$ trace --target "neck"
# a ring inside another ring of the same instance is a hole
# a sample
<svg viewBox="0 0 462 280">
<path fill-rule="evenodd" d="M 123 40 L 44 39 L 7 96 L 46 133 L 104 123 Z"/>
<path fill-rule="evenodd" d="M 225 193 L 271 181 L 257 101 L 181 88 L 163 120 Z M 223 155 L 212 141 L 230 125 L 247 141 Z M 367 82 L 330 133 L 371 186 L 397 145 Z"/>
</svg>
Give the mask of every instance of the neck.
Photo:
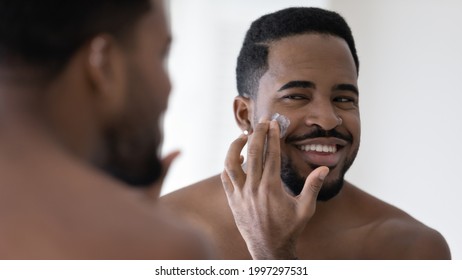
<svg viewBox="0 0 462 280">
<path fill-rule="evenodd" d="M 6 112 L 1 109 L 0 118 L 0 152 L 2 155 L 9 154 L 20 154 L 35 153 L 35 151 L 42 150 L 46 147 L 55 142 L 42 123 L 36 118 L 24 112 Z"/>
<path fill-rule="evenodd" d="M 79 108 L 85 108 L 78 98 L 81 89 L 62 81 L 56 81 L 47 85 L 29 84 L 23 84 L 0 77 L 0 142 L 11 141 L 12 146 L 18 143 L 33 145 L 29 140 L 39 137 L 68 152 L 86 160 L 93 160 L 97 138 L 94 122 L 89 121 L 93 117 L 89 114 L 79 114 Z"/>
<path fill-rule="evenodd" d="M 45 88 L 27 80 L 23 80 L 18 78 L 5 77 L 7 76 L 1 74 L 0 70 L 0 122 L 4 118 L 28 114 L 36 114 L 32 111 L 36 111 L 40 109 L 40 102 L 45 94 Z"/>
<path fill-rule="evenodd" d="M 57 146 L 51 130 L 46 124 L 45 116 L 42 114 L 43 108 L 43 97 L 46 95 L 44 89 L 26 84 L 22 84 L 14 83 L 10 81 L 0 80 L 0 152 L 2 155 L 11 154 L 13 150 L 17 154 L 25 155 L 28 152 L 35 153 L 35 151 L 42 150 L 46 147 L 50 147 Z"/>
</svg>

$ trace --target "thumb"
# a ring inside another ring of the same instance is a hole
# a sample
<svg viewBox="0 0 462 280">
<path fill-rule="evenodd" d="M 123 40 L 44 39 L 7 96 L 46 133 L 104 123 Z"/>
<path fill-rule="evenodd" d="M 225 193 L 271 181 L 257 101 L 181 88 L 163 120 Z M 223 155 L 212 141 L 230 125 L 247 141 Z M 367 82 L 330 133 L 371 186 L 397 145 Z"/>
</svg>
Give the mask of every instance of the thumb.
<svg viewBox="0 0 462 280">
<path fill-rule="evenodd" d="M 162 170 L 162 172 L 160 176 L 155 183 L 151 185 L 147 191 L 148 196 L 153 199 L 157 199 L 160 195 L 160 193 L 163 183 L 164 179 L 165 179 L 169 169 L 174 160 L 179 156 L 180 152 L 178 151 L 179 150 L 172 152 L 166 156 L 161 160 Z"/>
<path fill-rule="evenodd" d="M 302 216 L 307 216 L 311 217 L 314 213 L 318 194 L 321 188 L 325 178 L 329 172 L 329 168 L 325 167 L 326 166 L 321 166 L 312 171 L 307 178 L 305 182 L 304 187 L 299 197 L 301 212 Z"/>
</svg>

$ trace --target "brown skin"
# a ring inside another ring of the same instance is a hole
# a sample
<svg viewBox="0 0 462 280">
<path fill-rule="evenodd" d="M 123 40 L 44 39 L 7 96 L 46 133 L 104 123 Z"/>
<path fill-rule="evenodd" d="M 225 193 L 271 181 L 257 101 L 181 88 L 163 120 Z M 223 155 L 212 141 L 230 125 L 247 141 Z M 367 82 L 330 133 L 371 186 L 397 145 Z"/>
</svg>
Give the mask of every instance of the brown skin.
<svg viewBox="0 0 462 280">
<path fill-rule="evenodd" d="M 360 133 L 359 101 L 356 68 L 347 44 L 340 38 L 324 35 L 307 34 L 293 36 L 271 43 L 268 61 L 269 69 L 261 78 L 256 99 L 237 97 L 234 104 L 235 116 L 241 129 L 253 131 L 249 137 L 241 136 L 230 145 L 223 173 L 190 186 L 163 197 L 162 201 L 189 218 L 208 232 L 213 243 L 219 249 L 219 257 L 225 259 L 337 259 L 450 259 L 450 253 L 446 241 L 439 233 L 419 222 L 404 212 L 366 193 L 345 181 L 339 194 L 326 202 L 317 202 L 316 197 L 321 188 L 331 188 L 330 184 L 342 175 L 345 164 L 354 160 L 359 145 Z M 307 178 L 302 193 L 295 197 L 289 194 L 280 179 L 281 155 L 290 158 L 297 173 Z M 334 129 L 341 133 L 350 135 L 352 140 L 345 143 L 331 137 L 300 140 L 295 142 L 284 141 L 290 137 L 303 135 L 310 132 L 316 126 L 328 130 Z M 334 156 L 302 151 L 300 145 L 336 143 L 338 149 Z M 267 120 L 275 112 L 285 115 L 292 121 L 285 137 L 279 140 L 278 124 Z M 309 81 L 312 85 L 308 87 L 297 87 L 281 90 L 282 86 L 291 81 Z M 240 154 L 246 142 L 248 146 L 246 164 L 241 167 L 242 160 Z M 324 178 L 326 167 L 312 168 L 312 166 L 329 165 L 329 174 Z M 265 153 L 265 138 L 267 145 Z"/>
<path fill-rule="evenodd" d="M 130 137 L 140 137 L 144 132 L 146 137 L 160 143 L 159 117 L 166 108 L 171 85 L 164 67 L 164 61 L 170 38 L 160 1 L 155 1 L 156 8 L 141 17 L 135 27 L 132 46 L 128 47 L 107 34 L 99 34 L 75 53 L 64 70 L 49 83 L 20 83 L 19 80 L 39 81 L 37 73 L 25 68 L 9 69 L 1 67 L 0 97 L 0 259 L 202 259 L 210 257 L 210 251 L 199 232 L 156 203 L 163 177 L 176 153 L 163 158 L 164 174 L 147 192 L 132 188 L 102 172 L 94 166 L 105 162 L 107 153 L 102 132 L 108 126 L 134 125 Z M 136 71 L 137 77 L 136 82 L 129 72 Z M 144 123 L 139 122 L 142 116 Z"/>
</svg>

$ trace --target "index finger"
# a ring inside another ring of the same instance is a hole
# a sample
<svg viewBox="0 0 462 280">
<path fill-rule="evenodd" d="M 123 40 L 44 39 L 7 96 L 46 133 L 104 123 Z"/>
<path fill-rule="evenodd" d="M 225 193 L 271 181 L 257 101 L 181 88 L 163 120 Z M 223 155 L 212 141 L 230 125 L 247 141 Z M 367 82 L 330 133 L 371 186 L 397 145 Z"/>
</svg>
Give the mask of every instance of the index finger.
<svg viewBox="0 0 462 280">
<path fill-rule="evenodd" d="M 280 150 L 280 134 L 279 125 L 277 121 L 273 120 L 270 123 L 270 127 L 267 139 L 267 143 L 265 155 L 264 169 L 263 171 L 262 180 L 265 179 L 271 181 L 280 180 L 281 159 Z M 269 185 L 268 183 L 264 185 Z"/>
</svg>

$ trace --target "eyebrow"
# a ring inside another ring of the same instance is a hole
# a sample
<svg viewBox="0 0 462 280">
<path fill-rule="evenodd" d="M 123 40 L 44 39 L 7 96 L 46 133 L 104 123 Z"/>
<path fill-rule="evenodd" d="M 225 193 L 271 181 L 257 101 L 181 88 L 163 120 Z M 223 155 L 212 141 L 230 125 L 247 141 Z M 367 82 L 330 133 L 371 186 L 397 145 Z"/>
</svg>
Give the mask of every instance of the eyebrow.
<svg viewBox="0 0 462 280">
<path fill-rule="evenodd" d="M 287 89 L 294 88 L 310 88 L 315 89 L 316 87 L 314 83 L 310 81 L 307 81 L 297 80 L 295 81 L 291 81 L 283 85 L 278 91 L 279 92 Z M 359 91 L 357 87 L 355 85 L 351 84 L 338 84 L 333 87 L 333 90 L 347 91 L 351 91 L 358 95 L 359 95 Z"/>
<path fill-rule="evenodd" d="M 279 92 L 287 89 L 294 88 L 311 88 L 315 89 L 316 87 L 314 83 L 310 81 L 290 81 L 282 86 L 278 91 Z"/>
<path fill-rule="evenodd" d="M 355 93 L 357 95 L 359 95 L 359 91 L 357 87 L 352 84 L 339 84 L 335 86 L 334 85 L 333 90 L 346 91 L 351 91 Z"/>
</svg>

